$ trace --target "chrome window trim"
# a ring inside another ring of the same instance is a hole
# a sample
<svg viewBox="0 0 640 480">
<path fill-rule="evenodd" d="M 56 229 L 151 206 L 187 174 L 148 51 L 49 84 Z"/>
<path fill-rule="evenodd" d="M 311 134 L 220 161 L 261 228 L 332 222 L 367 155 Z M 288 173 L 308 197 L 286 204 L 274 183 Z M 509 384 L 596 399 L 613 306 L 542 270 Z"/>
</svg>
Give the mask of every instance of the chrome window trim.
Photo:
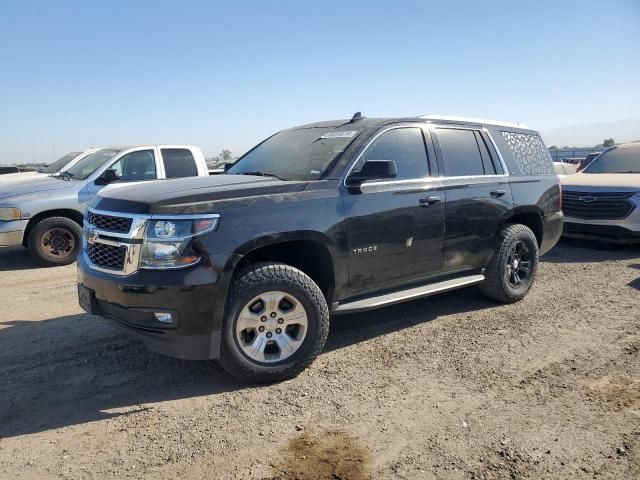
<svg viewBox="0 0 640 480">
<path fill-rule="evenodd" d="M 409 179 L 365 182 L 361 186 L 374 185 L 400 185 L 416 183 L 433 182 L 438 182 L 450 180 L 471 180 L 489 178 L 504 179 L 510 176 L 510 174 L 503 157 L 493 137 L 488 129 L 484 127 L 475 127 L 460 125 L 441 125 L 429 123 L 417 123 L 413 124 L 392 126 L 381 131 L 370 140 L 350 166 L 342 182 L 345 188 L 349 188 L 346 181 L 349 176 L 362 156 L 374 141 L 382 134 L 390 130 L 404 128 L 422 128 L 426 127 L 428 130 L 441 128 L 448 129 L 460 129 L 478 131 L 483 131 L 488 137 L 492 144 L 504 173 L 503 174 L 481 175 L 455 176 L 430 176 L 413 179 Z"/>
<path fill-rule="evenodd" d="M 95 228 L 87 221 L 85 216 L 83 242 L 83 257 L 91 269 L 104 273 L 120 276 L 128 276 L 142 269 L 147 270 L 173 270 L 190 267 L 195 264 L 184 265 L 173 267 L 166 267 L 161 269 L 141 268 L 139 264 L 144 240 L 168 240 L 165 239 L 145 238 L 146 228 L 150 221 L 157 220 L 187 220 L 210 219 L 220 219 L 220 214 L 139 214 L 87 208 L 87 212 L 99 215 L 118 217 L 131 218 L 133 222 L 128 233 L 113 232 Z M 127 247 L 127 252 L 123 271 L 101 267 L 90 261 L 87 248 L 89 234 L 92 235 L 93 242 L 116 247 Z M 196 237 L 208 233 L 217 227 L 217 222 L 214 227 L 191 237 L 184 237 L 172 239 L 178 241 Z M 128 241 L 118 241 L 120 239 Z"/>
</svg>

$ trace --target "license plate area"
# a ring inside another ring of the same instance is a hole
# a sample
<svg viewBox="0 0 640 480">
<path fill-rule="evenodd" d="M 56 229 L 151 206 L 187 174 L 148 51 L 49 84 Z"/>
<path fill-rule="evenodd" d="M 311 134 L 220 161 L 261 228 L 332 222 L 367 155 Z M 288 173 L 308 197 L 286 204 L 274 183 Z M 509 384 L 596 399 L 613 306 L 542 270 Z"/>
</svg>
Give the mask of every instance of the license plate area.
<svg viewBox="0 0 640 480">
<path fill-rule="evenodd" d="M 96 315 L 100 314 L 100 309 L 97 302 L 94 291 L 88 288 L 81 284 L 78 284 L 78 296 L 80 307 L 87 312 L 91 314 Z"/>
</svg>

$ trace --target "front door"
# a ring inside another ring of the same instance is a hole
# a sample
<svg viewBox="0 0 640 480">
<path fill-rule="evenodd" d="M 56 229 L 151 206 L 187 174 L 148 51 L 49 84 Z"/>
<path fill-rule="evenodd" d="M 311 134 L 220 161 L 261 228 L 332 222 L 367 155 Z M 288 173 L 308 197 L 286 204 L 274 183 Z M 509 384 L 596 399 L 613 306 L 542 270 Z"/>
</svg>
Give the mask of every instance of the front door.
<svg viewBox="0 0 640 480">
<path fill-rule="evenodd" d="M 442 268 L 444 227 L 444 194 L 439 180 L 435 174 L 435 161 L 430 165 L 428 151 L 433 155 L 428 132 L 417 126 L 393 127 L 383 131 L 366 147 L 351 171 L 357 171 L 366 160 L 392 160 L 396 162 L 398 174 L 396 179 L 364 182 L 357 190 L 345 188 L 344 201 L 349 249 L 348 262 L 350 294 L 354 295 L 375 290 L 382 290 L 421 279 L 439 272 Z"/>
<path fill-rule="evenodd" d="M 117 180 L 112 184 L 119 184 L 143 181 L 148 180 L 154 180 L 159 178 L 156 158 L 154 149 L 145 149 L 131 152 L 124 155 L 117 160 L 107 169 L 113 172 L 113 177 Z M 90 197 L 94 196 L 105 186 L 95 184 L 95 182 L 91 182 L 88 187 Z"/>
</svg>

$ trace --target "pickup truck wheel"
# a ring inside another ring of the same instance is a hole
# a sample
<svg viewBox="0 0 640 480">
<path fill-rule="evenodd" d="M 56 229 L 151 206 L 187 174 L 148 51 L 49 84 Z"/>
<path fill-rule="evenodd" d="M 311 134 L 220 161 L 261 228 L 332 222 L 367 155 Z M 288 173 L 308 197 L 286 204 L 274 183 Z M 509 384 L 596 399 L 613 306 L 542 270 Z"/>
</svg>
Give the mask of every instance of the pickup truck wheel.
<svg viewBox="0 0 640 480">
<path fill-rule="evenodd" d="M 65 217 L 49 217 L 38 222 L 30 232 L 27 241 L 27 247 L 32 258 L 39 264 L 52 265 L 65 265 L 73 263 L 76 259 L 82 243 L 82 228 L 74 221 Z"/>
<path fill-rule="evenodd" d="M 512 303 L 522 299 L 527 294 L 533 283 L 538 264 L 538 245 L 535 235 L 527 226 L 519 224 L 509 224 L 501 231 L 496 252 L 485 272 L 486 280 L 480 284 L 480 288 L 484 295 L 492 299 L 506 303 Z"/>
<path fill-rule="evenodd" d="M 256 383 L 274 382 L 294 377 L 311 364 L 323 349 L 329 330 L 329 313 L 326 301 L 319 287 L 302 271 L 284 264 L 260 264 L 241 274 L 231 283 L 223 327 L 220 362 L 227 371 L 241 380 Z"/>
</svg>

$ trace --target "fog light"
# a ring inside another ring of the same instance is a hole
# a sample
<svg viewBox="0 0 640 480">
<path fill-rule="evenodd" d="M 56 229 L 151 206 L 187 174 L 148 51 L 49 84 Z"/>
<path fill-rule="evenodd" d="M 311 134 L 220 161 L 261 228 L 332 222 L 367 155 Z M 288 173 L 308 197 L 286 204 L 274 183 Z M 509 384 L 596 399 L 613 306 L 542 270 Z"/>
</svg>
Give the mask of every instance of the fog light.
<svg viewBox="0 0 640 480">
<path fill-rule="evenodd" d="M 156 312 L 153 314 L 156 320 L 162 323 L 170 324 L 173 323 L 172 317 L 172 313 L 160 312 Z"/>
</svg>

